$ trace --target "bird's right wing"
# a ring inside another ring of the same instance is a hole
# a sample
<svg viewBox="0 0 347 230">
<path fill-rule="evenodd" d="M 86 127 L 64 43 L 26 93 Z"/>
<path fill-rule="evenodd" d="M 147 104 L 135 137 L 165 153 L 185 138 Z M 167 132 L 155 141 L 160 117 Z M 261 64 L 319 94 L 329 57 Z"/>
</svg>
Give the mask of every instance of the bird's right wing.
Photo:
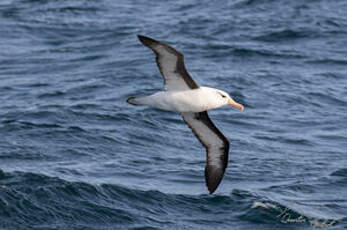
<svg viewBox="0 0 347 230">
<path fill-rule="evenodd" d="M 165 89 L 169 91 L 172 90 L 185 90 L 196 89 L 200 87 L 190 76 L 187 71 L 185 67 L 183 58 L 183 54 L 179 52 L 170 46 L 164 43 L 145 36 L 137 35 L 142 44 L 150 48 L 156 55 L 156 61 L 159 69 L 164 79 L 164 83 Z"/>
</svg>

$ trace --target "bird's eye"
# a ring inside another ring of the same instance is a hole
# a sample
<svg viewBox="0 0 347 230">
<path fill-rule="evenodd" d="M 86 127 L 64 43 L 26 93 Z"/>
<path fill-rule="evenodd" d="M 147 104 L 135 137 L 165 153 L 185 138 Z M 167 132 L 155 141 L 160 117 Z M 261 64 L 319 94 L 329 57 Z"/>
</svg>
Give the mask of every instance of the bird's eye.
<svg viewBox="0 0 347 230">
<path fill-rule="evenodd" d="M 220 94 L 224 99 L 226 96 L 222 94 Z"/>
</svg>

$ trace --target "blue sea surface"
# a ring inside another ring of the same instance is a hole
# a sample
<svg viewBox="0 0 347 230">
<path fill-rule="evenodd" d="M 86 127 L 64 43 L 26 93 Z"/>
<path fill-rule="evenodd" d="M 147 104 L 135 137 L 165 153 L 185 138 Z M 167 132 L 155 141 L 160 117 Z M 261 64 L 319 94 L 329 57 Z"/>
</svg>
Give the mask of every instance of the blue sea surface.
<svg viewBox="0 0 347 230">
<path fill-rule="evenodd" d="M 347 1 L 343 0 L 231 0 L 212 1 L 184 0 L 177 1 L 75 0 L 1 0 L 0 5 L 0 230 L 49 229 L 137 229 L 255 230 L 284 229 L 347 229 Z M 150 94 L 163 89 L 163 81 L 157 68 L 153 53 L 138 41 L 136 34 L 148 36 L 168 43 L 184 54 L 186 67 L 198 84 L 224 90 L 246 107 L 243 112 L 227 107 L 209 112 L 211 119 L 231 141 L 229 164 L 222 183 L 213 195 L 209 195 L 204 182 L 205 150 L 178 114 L 144 107 L 134 107 L 125 102 L 129 96 Z"/>
</svg>

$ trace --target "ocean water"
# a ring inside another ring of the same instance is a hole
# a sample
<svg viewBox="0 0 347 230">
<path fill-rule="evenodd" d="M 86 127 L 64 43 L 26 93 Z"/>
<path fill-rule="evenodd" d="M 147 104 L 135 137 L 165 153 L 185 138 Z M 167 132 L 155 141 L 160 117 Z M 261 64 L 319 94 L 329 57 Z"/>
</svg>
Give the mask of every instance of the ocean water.
<svg viewBox="0 0 347 230">
<path fill-rule="evenodd" d="M 0 229 L 214 229 L 347 229 L 347 2 L 343 0 L 310 0 L 306 1 L 262 0 L 205 1 L 191 0 L 170 1 L 82 0 L 75 1 L 53 0 L 1 0 L 0 5 Z M 186 66 L 193 78 L 201 85 L 222 89 L 246 107 L 242 112 L 229 108 L 223 108 L 209 112 L 211 118 L 231 142 L 229 165 L 223 180 L 215 194 L 209 196 L 204 180 L 205 151 L 178 114 L 142 107 L 133 107 L 125 102 L 127 97 L 140 94 L 150 94 L 163 89 L 163 82 L 154 60 L 154 54 L 137 40 L 137 33 L 167 42 L 184 54 Z"/>
</svg>

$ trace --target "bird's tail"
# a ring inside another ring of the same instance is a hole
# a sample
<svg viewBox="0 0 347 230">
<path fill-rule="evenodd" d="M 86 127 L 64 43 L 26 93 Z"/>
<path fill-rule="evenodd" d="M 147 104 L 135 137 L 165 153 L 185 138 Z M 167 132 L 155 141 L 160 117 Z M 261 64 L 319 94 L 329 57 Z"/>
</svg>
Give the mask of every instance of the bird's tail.
<svg viewBox="0 0 347 230">
<path fill-rule="evenodd" d="M 131 96 L 133 97 L 129 97 L 126 101 L 128 103 L 132 105 L 140 106 L 141 105 L 145 105 L 144 100 L 142 100 L 146 97 L 138 96 Z"/>
</svg>

